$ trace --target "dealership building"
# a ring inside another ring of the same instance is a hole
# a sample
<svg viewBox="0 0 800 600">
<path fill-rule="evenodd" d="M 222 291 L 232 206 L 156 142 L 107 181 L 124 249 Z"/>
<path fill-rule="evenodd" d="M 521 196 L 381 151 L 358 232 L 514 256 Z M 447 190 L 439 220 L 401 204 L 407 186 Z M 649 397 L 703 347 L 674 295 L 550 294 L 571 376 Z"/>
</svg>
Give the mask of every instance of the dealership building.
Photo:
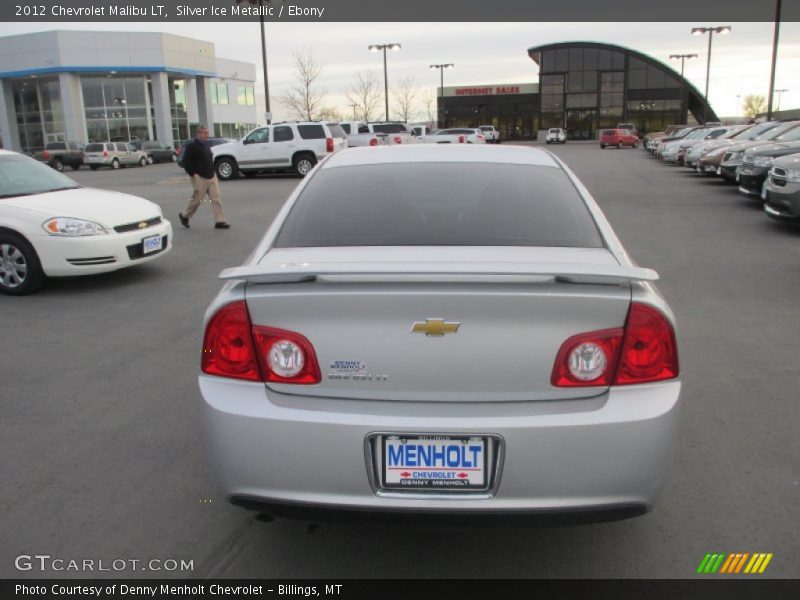
<svg viewBox="0 0 800 600">
<path fill-rule="evenodd" d="M 191 137 L 193 124 L 205 123 L 216 136 L 239 137 L 257 123 L 254 89 L 255 64 L 216 57 L 213 43 L 171 34 L 143 32 L 48 31 L 39 33 L 0 37 L 0 139 L 4 148 L 31 152 L 50 142 L 70 140 L 83 143 L 109 141 L 152 140 L 174 143 Z"/>
<path fill-rule="evenodd" d="M 666 65 L 637 51 L 610 44 L 590 42 L 565 42 L 533 47 L 527 53 L 539 68 L 538 82 L 519 84 L 495 84 L 445 87 L 438 103 L 445 127 L 474 127 L 491 124 L 499 129 L 504 139 L 536 139 L 538 131 L 554 127 L 566 128 L 570 139 L 595 139 L 599 129 L 613 127 L 622 122 L 635 124 L 640 132 L 660 131 L 667 125 L 717 120 L 717 116 L 697 89 L 678 73 Z"/>
</svg>

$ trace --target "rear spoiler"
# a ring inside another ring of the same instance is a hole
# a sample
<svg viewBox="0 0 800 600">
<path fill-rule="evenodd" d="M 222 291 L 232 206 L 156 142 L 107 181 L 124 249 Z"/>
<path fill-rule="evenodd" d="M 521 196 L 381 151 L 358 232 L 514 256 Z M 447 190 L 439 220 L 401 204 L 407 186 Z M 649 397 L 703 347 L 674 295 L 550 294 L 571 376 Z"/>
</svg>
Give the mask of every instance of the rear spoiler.
<svg viewBox="0 0 800 600">
<path fill-rule="evenodd" d="M 316 281 L 335 283 L 434 283 L 443 282 L 464 283 L 481 282 L 512 283 L 544 283 L 556 281 L 566 282 L 616 285 L 642 281 L 656 281 L 659 275 L 651 269 L 630 266 L 559 263 L 458 263 L 365 263 L 296 263 L 241 266 L 223 270 L 219 277 L 224 280 L 244 280 L 255 283 L 295 283 Z"/>
</svg>

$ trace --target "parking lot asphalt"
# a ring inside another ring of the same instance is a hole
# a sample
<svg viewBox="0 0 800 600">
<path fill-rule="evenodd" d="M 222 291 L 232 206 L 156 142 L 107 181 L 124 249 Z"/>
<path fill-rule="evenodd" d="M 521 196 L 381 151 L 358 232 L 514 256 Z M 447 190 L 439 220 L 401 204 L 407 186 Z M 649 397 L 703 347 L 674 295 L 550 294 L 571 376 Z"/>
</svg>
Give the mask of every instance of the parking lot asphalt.
<svg viewBox="0 0 800 600">
<path fill-rule="evenodd" d="M 222 183 L 222 195 L 231 230 L 213 230 L 210 206 L 204 203 L 188 230 L 181 228 L 176 216 L 189 194 L 188 178 L 173 164 L 109 171 L 66 173 L 83 184 L 137 194 L 159 203 L 174 224 L 174 250 L 159 261 L 107 275 L 52 281 L 38 294 L 28 297 L 2 297 L 0 452 L 4 463 L 0 500 L 0 577 L 102 576 L 279 577 L 691 577 L 707 552 L 771 552 L 775 555 L 763 577 L 800 577 L 800 546 L 796 533 L 800 517 L 800 401 L 800 322 L 797 299 L 800 274 L 800 230 L 774 224 L 732 186 L 656 160 L 641 150 L 601 150 L 593 144 L 571 143 L 549 149 L 564 159 L 595 196 L 634 260 L 661 273 L 659 286 L 678 316 L 683 387 L 682 429 L 671 474 L 655 512 L 635 519 L 608 524 L 473 531 L 414 530 L 350 524 L 323 524 L 315 529 L 295 520 L 265 523 L 217 498 L 204 457 L 197 384 L 204 309 L 221 285 L 216 277 L 222 268 L 239 264 L 249 253 L 298 180 L 284 175 Z M 20 554 L 45 554 L 64 559 L 181 559 L 193 561 L 193 572 L 122 571 L 118 572 L 17 571 L 13 559 Z"/>
</svg>

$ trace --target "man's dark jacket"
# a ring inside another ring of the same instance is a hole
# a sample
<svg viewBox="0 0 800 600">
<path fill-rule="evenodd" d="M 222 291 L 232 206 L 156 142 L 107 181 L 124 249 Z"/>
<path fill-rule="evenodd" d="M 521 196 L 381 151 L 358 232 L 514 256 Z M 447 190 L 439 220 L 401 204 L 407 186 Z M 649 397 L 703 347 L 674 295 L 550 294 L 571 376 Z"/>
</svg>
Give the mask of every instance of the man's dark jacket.
<svg viewBox="0 0 800 600">
<path fill-rule="evenodd" d="M 215 176 L 213 155 L 211 150 L 208 145 L 196 138 L 185 145 L 182 162 L 185 172 L 191 176 L 195 174 L 207 179 L 211 179 Z"/>
</svg>

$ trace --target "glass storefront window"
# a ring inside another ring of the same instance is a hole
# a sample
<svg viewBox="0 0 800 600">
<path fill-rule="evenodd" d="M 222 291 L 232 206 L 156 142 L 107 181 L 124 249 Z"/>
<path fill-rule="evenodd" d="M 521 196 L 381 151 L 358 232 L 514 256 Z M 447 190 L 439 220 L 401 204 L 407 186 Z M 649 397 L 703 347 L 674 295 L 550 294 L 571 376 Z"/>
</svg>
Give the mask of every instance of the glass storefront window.
<svg viewBox="0 0 800 600">
<path fill-rule="evenodd" d="M 237 89 L 237 105 L 246 106 L 246 88 L 242 85 L 238 85 L 236 89 Z"/>
<path fill-rule="evenodd" d="M 155 132 L 154 117 L 150 116 L 150 129 L 148 125 L 147 105 L 153 103 L 150 97 L 150 87 L 144 76 L 108 76 L 104 77 L 81 77 L 88 140 L 91 144 L 96 142 L 142 140 L 150 139 L 149 129 Z"/>
<path fill-rule="evenodd" d="M 247 106 L 255 106 L 254 86 L 247 86 L 246 91 L 246 102 Z"/>
</svg>

